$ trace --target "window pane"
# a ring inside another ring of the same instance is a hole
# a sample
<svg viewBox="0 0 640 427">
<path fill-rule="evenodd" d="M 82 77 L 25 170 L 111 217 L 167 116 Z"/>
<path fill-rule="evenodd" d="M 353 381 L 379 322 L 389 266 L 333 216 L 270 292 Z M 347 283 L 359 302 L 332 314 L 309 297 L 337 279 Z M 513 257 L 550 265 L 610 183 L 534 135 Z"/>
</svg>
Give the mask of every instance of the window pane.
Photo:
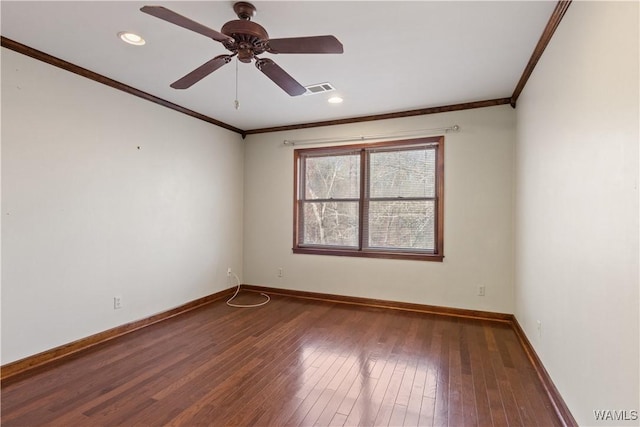
<svg viewBox="0 0 640 427">
<path fill-rule="evenodd" d="M 306 186 L 305 191 L 305 195 L 306 199 L 333 199 L 359 198 L 360 160 L 359 154 L 351 154 L 349 155 L 313 157 L 307 157 L 305 161 L 306 170 L 305 181 Z"/>
<path fill-rule="evenodd" d="M 359 206 L 358 202 L 305 202 L 303 205 L 304 223 L 303 238 L 303 244 L 316 245 L 328 245 L 358 247 L 358 216 Z"/>
<path fill-rule="evenodd" d="M 435 197 L 435 149 L 422 148 L 417 150 L 407 150 L 391 152 L 370 152 L 370 197 L 374 198 L 383 197 Z"/>
<path fill-rule="evenodd" d="M 383 248 L 396 249 L 409 248 L 419 250 L 433 251 L 435 247 L 435 203 L 431 201 L 371 201 L 369 207 L 369 223 L 368 227 L 369 237 L 369 248 Z"/>
</svg>

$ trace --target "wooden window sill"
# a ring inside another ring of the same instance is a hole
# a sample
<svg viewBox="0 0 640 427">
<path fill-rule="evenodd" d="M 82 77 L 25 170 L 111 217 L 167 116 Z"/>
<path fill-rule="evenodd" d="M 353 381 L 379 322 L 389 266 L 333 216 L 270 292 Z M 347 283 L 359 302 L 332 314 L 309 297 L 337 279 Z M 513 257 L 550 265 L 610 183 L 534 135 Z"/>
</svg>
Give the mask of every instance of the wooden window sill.
<svg viewBox="0 0 640 427">
<path fill-rule="evenodd" d="M 417 253 L 413 253 L 394 251 L 383 251 L 373 250 L 365 251 L 346 249 L 308 248 L 310 247 L 294 247 L 292 250 L 294 254 L 304 254 L 319 255 L 340 256 L 370 258 L 398 259 L 422 261 L 426 261 L 443 262 L 444 256 L 440 254 Z"/>
</svg>

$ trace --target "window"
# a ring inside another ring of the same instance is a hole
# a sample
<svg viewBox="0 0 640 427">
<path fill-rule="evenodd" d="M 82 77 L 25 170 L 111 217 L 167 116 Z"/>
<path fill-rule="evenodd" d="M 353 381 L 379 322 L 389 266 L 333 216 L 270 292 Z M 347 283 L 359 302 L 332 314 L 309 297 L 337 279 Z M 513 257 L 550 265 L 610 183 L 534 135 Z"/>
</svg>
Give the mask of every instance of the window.
<svg viewBox="0 0 640 427">
<path fill-rule="evenodd" d="M 410 140 L 368 144 L 294 150 L 295 191 L 294 210 L 294 253 L 429 260 L 438 261 L 443 260 L 443 220 L 444 136 Z"/>
</svg>

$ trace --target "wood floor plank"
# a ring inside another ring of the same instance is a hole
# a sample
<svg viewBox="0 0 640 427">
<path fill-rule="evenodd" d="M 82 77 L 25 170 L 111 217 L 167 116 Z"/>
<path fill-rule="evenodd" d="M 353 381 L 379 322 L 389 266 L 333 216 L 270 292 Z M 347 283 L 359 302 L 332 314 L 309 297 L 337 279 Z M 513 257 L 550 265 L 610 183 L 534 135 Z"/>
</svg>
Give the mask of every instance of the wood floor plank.
<svg viewBox="0 0 640 427">
<path fill-rule="evenodd" d="M 482 364 L 487 395 L 493 426 L 497 427 L 508 426 L 508 423 L 498 384 L 491 359 L 487 357 L 483 359 Z"/>
<path fill-rule="evenodd" d="M 434 424 L 435 402 L 434 398 L 427 397 L 423 397 L 422 400 L 421 409 L 419 418 L 418 425 L 426 427 L 435 425 Z"/>
<path fill-rule="evenodd" d="M 304 423 L 307 414 L 311 409 L 326 386 L 333 378 L 337 370 L 341 368 L 344 363 L 345 359 L 334 354 L 328 353 L 324 359 L 324 363 L 319 367 L 317 372 L 313 379 L 303 385 L 302 389 L 295 395 L 302 399 L 301 403 L 287 421 L 285 425 L 313 425 L 313 422 L 307 421 L 307 424 Z"/>
<path fill-rule="evenodd" d="M 27 425 L 38 419 L 55 417 L 62 412 L 67 412 L 95 399 L 125 384 L 135 378 L 140 366 L 147 361 L 155 365 L 161 365 L 166 362 L 160 349 L 156 348 L 152 351 L 143 351 L 136 355 L 129 358 L 127 364 L 118 367 L 114 366 L 86 378 L 80 378 L 74 383 L 68 385 L 74 393 L 69 393 L 69 389 L 61 387 L 49 396 L 31 403 L 31 404 L 13 412 L 7 417 L 3 417 L 3 421 L 14 420 L 17 424 Z M 21 416 L 14 418 L 14 414 L 21 414 Z M 175 355 L 170 356 L 172 360 Z"/>
<path fill-rule="evenodd" d="M 406 368 L 406 361 L 400 360 L 396 365 L 385 387 L 380 387 L 380 390 L 385 389 L 382 398 L 378 412 L 373 425 L 380 426 L 390 425 L 390 419 L 394 409 L 395 403 L 396 402 Z"/>
<path fill-rule="evenodd" d="M 410 399 L 416 374 L 416 367 L 417 361 L 413 357 L 406 361 L 406 365 L 400 386 L 397 395 L 395 402 L 396 405 L 400 405 L 406 407 L 409 405 L 409 399 Z"/>
<path fill-rule="evenodd" d="M 406 426 L 417 426 L 419 423 L 421 409 L 424 392 L 424 388 L 427 376 L 428 367 L 422 363 L 423 358 L 419 358 L 416 362 L 414 369 L 415 369 L 414 376 L 407 404 L 407 411 L 402 424 Z"/>
<path fill-rule="evenodd" d="M 310 418 L 315 416 L 318 410 L 321 410 L 326 401 L 322 400 L 319 404 L 317 401 L 318 394 L 313 392 L 317 385 L 314 386 L 310 393 L 300 392 L 301 387 L 297 387 L 298 394 L 294 404 L 290 404 L 280 410 L 278 414 L 273 412 L 278 408 L 268 408 L 258 420 L 258 423 L 266 425 L 278 425 L 288 422 L 295 425 L 299 417 L 305 411 L 310 412 L 309 406 L 312 402 L 316 402 L 313 406 L 317 409 L 311 413 Z M 320 355 L 330 349 L 341 349 L 341 357 L 354 350 L 349 344 L 349 330 L 360 322 L 360 317 L 356 312 L 356 316 L 349 316 L 348 321 L 336 326 L 335 332 L 339 332 L 341 328 L 346 328 L 344 333 L 326 333 L 330 330 L 323 331 L 322 336 L 322 344 L 319 348 L 317 340 L 312 347 L 315 354 Z M 313 358 L 309 358 L 308 363 L 316 370 L 305 376 L 308 380 L 304 381 L 310 386 L 314 381 L 321 366 L 320 357 L 317 356 Z M 331 318 L 338 318 L 345 314 L 342 308 L 331 311 Z M 332 394 L 333 380 L 326 386 L 331 389 L 325 394 L 325 398 Z M 287 386 L 283 391 L 287 393 L 290 391 Z M 282 397 L 283 400 L 287 398 L 286 393 Z M 308 420 L 307 424 L 311 425 L 312 421 Z M 303 394 L 303 398 L 298 397 Z"/>
<path fill-rule="evenodd" d="M 486 348 L 486 344 L 482 325 L 475 324 L 470 329 L 471 333 L 470 344 L 469 343 L 471 373 L 476 407 L 477 425 L 489 427 L 493 425 L 486 382 L 485 381 L 485 375 L 482 362 L 483 356 L 483 349 Z"/>
<path fill-rule="evenodd" d="M 363 374 L 359 379 L 353 383 L 338 409 L 338 413 L 342 414 L 347 416 L 346 425 L 356 425 L 361 419 L 363 415 L 367 418 L 375 417 L 378 407 L 375 408 L 375 413 L 371 414 L 374 410 L 371 404 L 371 396 L 383 374 L 385 368 L 389 363 L 389 356 L 398 335 L 393 333 L 395 327 L 388 312 L 381 315 L 385 320 L 384 325 L 375 331 L 377 332 L 371 346 L 370 352 L 362 352 L 358 360 L 365 360 L 361 367 Z M 393 359 L 393 366 L 388 366 L 391 368 L 396 365 Z"/>
<path fill-rule="evenodd" d="M 395 404 L 392 411 L 389 421 L 388 426 L 402 426 L 406 425 L 404 422 L 407 412 L 407 407 L 403 405 Z"/>
<path fill-rule="evenodd" d="M 329 424 L 327 425 L 330 427 L 340 427 L 345 426 L 347 417 L 347 415 L 336 413 Z"/>
<path fill-rule="evenodd" d="M 326 394 L 328 399 L 325 403 L 321 398 L 319 403 L 316 403 L 317 409 L 312 408 L 307 416 L 308 420 L 303 420 L 302 425 L 306 422 L 313 422 L 314 425 L 327 425 L 347 395 L 351 384 L 356 380 L 358 375 L 365 377 L 369 375 L 370 371 L 367 365 L 361 363 L 366 360 L 368 355 L 361 350 L 367 347 L 366 343 L 373 339 L 379 329 L 383 316 L 376 316 L 374 321 L 364 333 L 355 338 L 346 346 L 349 350 L 346 355 L 347 359 L 342 370 L 337 373 L 332 382 L 328 385 Z M 359 323 L 365 320 L 362 316 L 354 316 L 354 321 Z"/>
<path fill-rule="evenodd" d="M 262 396 L 275 397 L 262 393 L 264 388 L 269 386 L 274 375 L 296 366 L 295 358 L 299 356 L 299 350 L 302 345 L 303 335 L 287 333 L 288 327 L 279 328 L 273 328 L 272 333 L 264 336 L 250 347 L 250 351 L 243 354 L 246 358 L 247 354 L 260 354 L 266 362 L 260 366 L 260 376 L 251 378 L 250 387 L 253 395 L 257 397 Z M 232 390 L 227 391 L 223 396 L 224 400 L 222 401 L 218 410 L 218 415 L 222 417 L 238 417 L 255 416 L 255 414 L 246 414 L 245 411 L 239 412 L 233 412 L 235 401 L 245 401 L 246 387 L 237 387 L 236 383 Z M 310 358 L 311 363 L 321 354 L 320 350 L 304 354 L 304 359 Z M 271 342 L 273 347 L 269 351 L 261 344 L 265 342 Z M 305 311 L 296 313 L 301 318 L 307 318 Z M 256 401 L 256 411 L 261 411 L 262 406 Z M 310 371 L 314 371 L 318 368 L 310 367 Z"/>
<path fill-rule="evenodd" d="M 436 343 L 440 353 L 434 356 L 438 358 L 434 398 L 435 400 L 434 417 L 433 426 L 449 426 L 449 411 L 448 407 L 450 400 L 450 359 L 449 355 L 450 351 L 450 329 L 448 324 L 438 319 L 437 322 L 442 328 L 441 333 Z"/>
<path fill-rule="evenodd" d="M 379 379 L 370 379 L 370 381 L 365 381 L 359 389 L 359 393 L 350 409 L 345 425 L 369 425 L 373 424 L 379 410 L 383 396 L 394 371 L 397 361 L 391 358 L 385 360 L 385 364 Z"/>
<path fill-rule="evenodd" d="M 506 323 L 299 299 L 274 295 L 270 303 L 257 309 L 234 309 L 219 301 L 118 338 L 2 386 L 2 426 L 115 426 L 307 425 L 368 426 L 377 425 L 466 426 L 561 425 L 549 400 L 514 331 Z M 242 295 L 248 302 L 252 295 Z"/>
<path fill-rule="evenodd" d="M 448 424 L 455 426 L 464 426 L 463 416 L 462 381 L 462 366 L 460 342 L 462 335 L 462 325 L 456 321 L 455 327 L 450 328 L 449 347 L 449 388 L 448 395 L 449 399 L 448 404 Z"/>
<path fill-rule="evenodd" d="M 357 355 L 352 355 L 350 363 L 345 366 L 349 366 L 349 370 L 342 376 L 342 380 L 336 389 L 333 395 L 321 413 L 315 421 L 314 425 L 319 426 L 329 425 L 334 418 L 340 406 L 347 395 L 351 386 L 357 379 L 358 375 L 362 375 L 361 363 Z M 343 419 L 346 421 L 346 414 Z"/>
<path fill-rule="evenodd" d="M 424 425 L 420 423 L 421 417 L 423 399 L 426 391 L 429 370 L 434 362 L 430 352 L 433 334 L 433 328 L 434 322 L 426 321 L 420 317 L 417 322 L 419 328 L 418 333 L 419 347 L 416 354 L 415 374 L 408 402 L 407 409 L 403 425 L 410 426 Z"/>
<path fill-rule="evenodd" d="M 523 418 L 525 425 L 557 426 L 561 425 L 557 419 L 549 417 L 549 413 L 553 411 L 551 403 L 548 399 L 540 399 L 544 392 L 541 384 L 538 380 L 537 374 L 522 349 L 517 338 L 505 331 L 501 337 L 509 342 L 509 353 L 515 367 L 507 370 L 511 382 L 516 385 L 520 410 L 527 412 L 526 417 L 523 413 Z"/>
</svg>

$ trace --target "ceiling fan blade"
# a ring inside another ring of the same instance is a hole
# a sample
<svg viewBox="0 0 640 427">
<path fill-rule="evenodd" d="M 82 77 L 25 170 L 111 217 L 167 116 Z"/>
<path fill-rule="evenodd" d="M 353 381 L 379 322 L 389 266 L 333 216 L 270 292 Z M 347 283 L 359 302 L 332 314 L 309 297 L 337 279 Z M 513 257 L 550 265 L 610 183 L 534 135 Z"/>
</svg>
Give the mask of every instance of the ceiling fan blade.
<svg viewBox="0 0 640 427">
<path fill-rule="evenodd" d="M 306 92 L 306 88 L 299 83 L 274 62 L 270 59 L 264 58 L 258 58 L 256 61 L 256 67 L 281 88 L 291 96 L 299 96 Z"/>
<path fill-rule="evenodd" d="M 224 42 L 233 39 L 221 33 L 196 22 L 161 6 L 143 6 L 140 10 L 145 13 L 198 33 L 217 41 Z"/>
<path fill-rule="evenodd" d="M 331 35 L 325 35 L 323 36 L 299 37 L 290 38 L 270 39 L 268 42 L 268 51 L 275 54 L 282 53 L 298 54 L 303 53 L 315 54 L 332 53 L 339 54 L 343 53 L 343 46 L 337 38 Z"/>
<path fill-rule="evenodd" d="M 186 89 L 191 86 L 229 62 L 231 61 L 232 55 L 219 55 L 194 70 L 169 86 L 175 89 Z"/>
</svg>

